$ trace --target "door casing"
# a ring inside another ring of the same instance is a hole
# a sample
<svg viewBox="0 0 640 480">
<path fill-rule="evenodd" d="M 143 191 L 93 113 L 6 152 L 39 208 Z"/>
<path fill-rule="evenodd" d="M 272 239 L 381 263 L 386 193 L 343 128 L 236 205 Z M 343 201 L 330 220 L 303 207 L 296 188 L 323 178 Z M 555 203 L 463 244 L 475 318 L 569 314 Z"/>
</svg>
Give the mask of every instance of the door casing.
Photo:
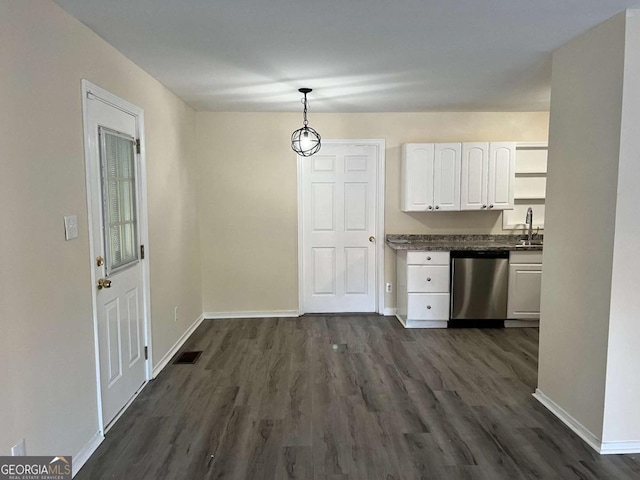
<svg viewBox="0 0 640 480">
<path fill-rule="evenodd" d="M 374 146 L 377 152 L 376 158 L 378 174 L 376 189 L 376 230 L 375 234 L 376 240 L 375 248 L 376 264 L 375 280 L 376 290 L 376 313 L 384 314 L 385 289 L 384 284 L 385 254 L 384 223 L 385 195 L 385 139 L 322 139 L 322 145 L 351 145 Z M 305 311 L 304 298 L 304 255 L 303 248 L 304 244 L 303 225 L 303 180 L 303 162 L 308 161 L 308 157 L 304 157 L 297 155 L 297 183 L 298 205 L 298 288 L 299 300 L 298 315 L 303 315 Z"/>
<path fill-rule="evenodd" d="M 93 132 L 88 130 L 89 98 L 101 101 L 106 104 L 130 114 L 136 118 L 136 136 L 140 142 L 139 167 L 139 243 L 145 246 L 145 259 L 141 262 L 144 328 L 143 336 L 148 355 L 145 367 L 145 382 L 153 378 L 153 355 L 150 316 L 150 281 L 149 268 L 150 250 L 148 244 L 148 218 L 146 162 L 144 132 L 144 110 L 83 79 L 81 83 L 82 90 L 83 127 L 87 194 L 87 205 L 89 244 L 89 264 L 92 287 L 98 283 L 93 266 L 96 256 L 96 248 L 91 230 L 93 223 L 93 212 L 96 207 L 95 201 L 100 202 L 100 192 L 93 191 L 92 173 L 95 168 L 91 163 L 93 143 Z M 99 431 L 104 436 L 105 428 L 102 412 L 102 400 L 98 328 L 97 288 L 91 288 L 92 301 L 96 381 Z M 110 425 L 113 425 L 131 403 L 132 399 L 113 420 Z"/>
</svg>

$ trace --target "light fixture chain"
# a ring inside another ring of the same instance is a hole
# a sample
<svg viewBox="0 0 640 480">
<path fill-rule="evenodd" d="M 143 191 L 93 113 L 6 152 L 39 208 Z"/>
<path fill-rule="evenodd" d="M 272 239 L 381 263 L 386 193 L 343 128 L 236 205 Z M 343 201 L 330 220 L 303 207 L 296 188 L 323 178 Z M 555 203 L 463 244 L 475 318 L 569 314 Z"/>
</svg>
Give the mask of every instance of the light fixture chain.
<svg viewBox="0 0 640 480">
<path fill-rule="evenodd" d="M 308 94 L 304 93 L 304 99 L 302 100 L 303 106 L 304 104 L 303 115 L 303 125 L 306 126 L 308 125 L 307 114 L 307 95 Z"/>
</svg>

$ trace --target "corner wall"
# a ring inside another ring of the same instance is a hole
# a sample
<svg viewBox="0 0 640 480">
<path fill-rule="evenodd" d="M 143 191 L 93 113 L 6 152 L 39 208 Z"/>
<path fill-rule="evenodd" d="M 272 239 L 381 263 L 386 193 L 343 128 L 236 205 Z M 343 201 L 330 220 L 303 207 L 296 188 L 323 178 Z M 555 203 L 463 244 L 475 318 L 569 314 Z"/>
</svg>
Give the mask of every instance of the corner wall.
<svg viewBox="0 0 640 480">
<path fill-rule="evenodd" d="M 297 274 L 297 213 L 296 158 L 290 147 L 290 134 L 301 125 L 301 113 L 225 113 L 197 112 L 196 117 L 201 182 L 200 215 L 203 275 L 203 311 L 208 312 L 235 312 L 298 311 Z M 324 139 L 367 138 L 384 138 L 386 143 L 385 233 L 502 233 L 500 212 L 467 212 L 405 213 L 400 211 L 400 146 L 408 142 L 492 141 L 547 141 L 548 113 L 544 112 L 314 114 L 312 110 L 309 114 L 310 125 L 317 129 Z M 395 283 L 395 253 L 387 247 L 385 253 L 385 282 Z M 385 294 L 386 308 L 395 308 L 395 294 Z"/>
<path fill-rule="evenodd" d="M 640 174 L 640 163 L 638 155 L 640 150 L 640 94 L 638 87 L 640 83 L 640 10 L 629 10 L 626 17 L 625 42 L 625 56 L 617 194 L 617 206 L 615 214 L 615 229 L 611 295 L 610 325 L 608 343 L 608 355 L 603 440 L 606 446 L 620 447 L 621 442 L 634 443 L 626 446 L 640 453 L 640 415 L 638 411 L 640 395 L 640 350 L 637 345 L 640 340 L 640 281 L 637 274 L 640 270 L 640 256 L 638 250 L 640 238 L 640 190 L 637 185 Z"/>
<path fill-rule="evenodd" d="M 0 315 L 2 326 L 0 338 L 0 381 L 4 387 L 0 396 L 0 455 L 10 455 L 10 447 L 25 437 L 27 455 L 77 455 L 98 432 L 88 229 L 80 79 L 84 78 L 145 109 L 150 243 L 151 306 L 154 359 L 158 362 L 201 313 L 199 246 L 195 159 L 195 112 L 163 86 L 51 1 L 38 0 L 20 1 L 0 0 L 0 146 L 0 212 L 4 227 L 0 240 Z M 64 241 L 63 215 L 78 214 L 79 239 Z M 178 323 L 173 321 L 173 309 L 176 304 L 182 309 Z"/>
<path fill-rule="evenodd" d="M 640 79 L 640 20 L 637 11 L 627 11 L 587 32 L 555 52 L 553 58 L 546 221 L 540 333 L 538 397 L 586 439 L 595 449 L 604 453 L 640 451 L 640 418 L 637 409 L 640 387 L 637 374 L 640 364 L 639 339 L 640 283 L 636 274 L 640 267 L 637 248 L 640 231 L 638 178 L 640 171 L 637 153 L 640 149 L 640 96 L 636 90 Z"/>
</svg>

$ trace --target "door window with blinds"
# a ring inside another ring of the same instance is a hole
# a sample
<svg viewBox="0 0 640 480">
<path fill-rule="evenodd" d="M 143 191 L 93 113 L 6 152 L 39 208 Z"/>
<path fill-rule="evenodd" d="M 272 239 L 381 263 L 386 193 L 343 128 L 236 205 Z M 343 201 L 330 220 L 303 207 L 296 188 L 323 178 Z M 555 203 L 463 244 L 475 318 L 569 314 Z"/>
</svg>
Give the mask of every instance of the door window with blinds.
<svg viewBox="0 0 640 480">
<path fill-rule="evenodd" d="M 105 249 L 106 276 L 139 262 L 138 244 L 136 185 L 135 139 L 127 135 L 99 126 L 101 174 L 103 213 L 103 226 Z"/>
</svg>

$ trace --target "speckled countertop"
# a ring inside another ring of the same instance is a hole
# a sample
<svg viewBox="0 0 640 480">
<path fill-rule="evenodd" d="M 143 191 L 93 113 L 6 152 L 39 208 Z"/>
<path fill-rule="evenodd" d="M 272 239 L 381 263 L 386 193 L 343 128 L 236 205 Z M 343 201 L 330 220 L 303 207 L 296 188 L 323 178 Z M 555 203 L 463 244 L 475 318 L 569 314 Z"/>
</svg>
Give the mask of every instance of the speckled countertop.
<svg viewBox="0 0 640 480">
<path fill-rule="evenodd" d="M 388 234 L 386 237 L 386 244 L 395 250 L 455 251 L 465 250 L 469 251 L 480 250 L 508 250 L 541 251 L 543 247 L 543 235 L 536 235 L 531 245 L 523 245 L 523 235 L 424 235 L 402 234 Z"/>
</svg>

